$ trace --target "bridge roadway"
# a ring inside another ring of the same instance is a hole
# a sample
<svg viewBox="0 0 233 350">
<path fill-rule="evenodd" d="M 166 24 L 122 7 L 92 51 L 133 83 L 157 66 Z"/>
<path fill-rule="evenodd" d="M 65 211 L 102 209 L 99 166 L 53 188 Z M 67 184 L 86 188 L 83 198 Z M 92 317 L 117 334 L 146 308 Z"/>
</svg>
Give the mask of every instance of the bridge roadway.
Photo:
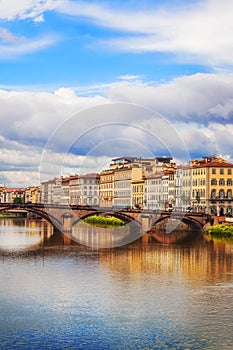
<svg viewBox="0 0 233 350">
<path fill-rule="evenodd" d="M 26 211 L 30 213 L 33 213 L 45 219 L 51 223 L 60 231 L 64 233 L 71 232 L 74 225 L 85 218 L 92 215 L 101 215 L 118 217 L 127 223 L 133 221 L 142 227 L 141 228 L 143 233 L 150 231 L 155 226 L 162 223 L 165 220 L 174 223 L 181 221 L 185 224 L 192 228 L 201 230 L 210 217 L 199 213 L 169 212 L 156 212 L 152 210 L 126 209 L 107 208 L 86 206 L 72 206 L 48 204 L 24 204 L 0 203 L 0 211 Z"/>
</svg>

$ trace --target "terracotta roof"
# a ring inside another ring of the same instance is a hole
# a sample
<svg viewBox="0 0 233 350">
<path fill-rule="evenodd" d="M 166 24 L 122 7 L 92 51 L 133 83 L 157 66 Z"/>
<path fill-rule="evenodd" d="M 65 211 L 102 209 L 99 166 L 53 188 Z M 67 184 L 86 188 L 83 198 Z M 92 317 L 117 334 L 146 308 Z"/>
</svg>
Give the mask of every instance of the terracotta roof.
<svg viewBox="0 0 233 350">
<path fill-rule="evenodd" d="M 93 179 L 94 178 L 99 179 L 100 175 L 97 173 L 89 173 L 91 174 L 80 175 L 79 177 L 80 179 L 87 178 L 92 178 Z"/>
<path fill-rule="evenodd" d="M 25 191 L 25 189 L 23 188 L 6 188 L 5 191 L 5 192 L 9 193 L 22 191 L 21 192 Z"/>
<path fill-rule="evenodd" d="M 229 167 L 233 167 L 233 164 L 231 163 L 226 162 L 211 161 L 211 162 L 204 163 L 206 162 L 204 162 L 200 164 L 195 164 L 192 166 L 193 168 L 208 167 L 222 167 L 220 168 Z"/>
<path fill-rule="evenodd" d="M 159 178 L 165 175 L 173 174 L 174 172 L 171 170 L 163 170 L 165 171 L 161 171 L 155 172 L 155 173 L 145 177 L 145 179 L 152 179 Z"/>
</svg>

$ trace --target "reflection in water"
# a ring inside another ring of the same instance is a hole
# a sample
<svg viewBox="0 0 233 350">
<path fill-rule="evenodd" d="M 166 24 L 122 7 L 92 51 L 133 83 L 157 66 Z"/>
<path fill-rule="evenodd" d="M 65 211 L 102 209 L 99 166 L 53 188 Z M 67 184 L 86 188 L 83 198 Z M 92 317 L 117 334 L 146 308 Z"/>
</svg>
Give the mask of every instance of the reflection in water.
<svg viewBox="0 0 233 350">
<path fill-rule="evenodd" d="M 72 234 L 72 239 L 79 243 L 90 247 L 97 248 L 110 248 L 124 245 L 129 243 L 138 239 L 141 235 L 139 228 L 132 222 L 126 225 L 117 227 L 100 227 L 88 224 L 82 221 L 73 227 Z"/>
<path fill-rule="evenodd" d="M 16 250 L 28 248 L 37 245 L 42 242 L 45 242 L 53 233 L 53 226 L 44 220 L 29 220 L 22 218 L 0 218 L 0 249 L 12 250 Z"/>
<path fill-rule="evenodd" d="M 65 236 L 61 242 L 58 233 L 51 234 L 49 227 L 38 221 L 22 222 L 7 221 L 0 226 L 0 243 L 3 236 L 13 232 L 16 237 L 37 237 L 38 250 L 17 249 L 21 254 L 0 249 L 0 328 L 1 350 L 15 349 L 19 350 L 40 349 L 164 349 L 204 349 L 223 350 L 232 349 L 233 329 L 233 244 L 206 240 L 198 234 L 178 244 L 159 244 L 154 236 L 147 234 L 133 243 L 115 248 L 96 249 L 75 243 L 75 245 Z M 42 244 L 41 237 L 46 238 Z M 9 241 L 8 249 L 13 242 Z M 118 239 L 123 239 L 119 234 Z"/>
<path fill-rule="evenodd" d="M 173 274 L 182 276 L 183 280 L 198 285 L 212 283 L 227 282 L 233 280 L 233 244 L 225 243 L 214 243 L 214 241 L 206 241 L 199 236 L 192 242 L 189 240 L 179 245 L 156 244 L 151 234 L 145 234 L 141 239 L 133 243 L 129 246 L 116 249 L 111 249 L 107 251 L 101 250 L 99 254 L 99 258 L 100 262 L 108 265 L 110 269 L 118 272 L 121 274 L 163 274 L 161 275 Z"/>
</svg>

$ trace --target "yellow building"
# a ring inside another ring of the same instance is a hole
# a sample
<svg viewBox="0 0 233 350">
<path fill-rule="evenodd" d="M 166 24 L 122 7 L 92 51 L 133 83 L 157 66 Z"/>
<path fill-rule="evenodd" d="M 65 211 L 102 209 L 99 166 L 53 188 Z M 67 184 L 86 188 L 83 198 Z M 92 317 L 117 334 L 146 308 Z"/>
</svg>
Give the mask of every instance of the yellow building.
<svg viewBox="0 0 233 350">
<path fill-rule="evenodd" d="M 141 171 L 137 173 L 133 172 L 132 174 L 133 176 L 131 185 L 132 189 L 132 202 L 131 204 L 133 208 L 139 209 L 143 209 L 144 205 L 144 187 L 145 181 L 143 177 L 142 173 Z"/>
<path fill-rule="evenodd" d="M 233 164 L 230 163 L 223 159 L 214 156 L 210 157 L 207 157 L 200 161 L 196 160 L 192 161 L 192 181 L 191 204 L 195 212 L 205 212 L 210 214 L 223 215 L 231 215 L 233 212 L 233 201 L 232 197 L 233 183 Z"/>
<path fill-rule="evenodd" d="M 100 174 L 100 207 L 111 207 L 113 206 L 113 202 L 114 180 L 114 171 L 112 170 L 103 170 Z"/>
<path fill-rule="evenodd" d="M 25 203 L 40 203 L 40 187 L 34 186 L 30 186 L 25 189 Z"/>
</svg>

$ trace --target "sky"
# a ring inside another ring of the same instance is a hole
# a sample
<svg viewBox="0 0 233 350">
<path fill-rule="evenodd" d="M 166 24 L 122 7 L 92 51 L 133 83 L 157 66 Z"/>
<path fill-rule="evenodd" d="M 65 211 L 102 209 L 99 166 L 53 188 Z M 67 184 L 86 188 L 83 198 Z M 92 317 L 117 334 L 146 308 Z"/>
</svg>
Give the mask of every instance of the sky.
<svg viewBox="0 0 233 350">
<path fill-rule="evenodd" d="M 233 2 L 229 0 L 205 0 L 195 1 L 173 0 L 122 0 L 108 1 L 48 0 L 0 0 L 0 151 L 0 186 L 17 187 L 36 185 L 55 176 L 65 176 L 77 173 L 96 172 L 106 168 L 112 158 L 126 156 L 154 157 L 164 155 L 173 156 L 177 163 L 184 163 L 193 158 L 214 155 L 233 161 L 233 20 Z"/>
</svg>

